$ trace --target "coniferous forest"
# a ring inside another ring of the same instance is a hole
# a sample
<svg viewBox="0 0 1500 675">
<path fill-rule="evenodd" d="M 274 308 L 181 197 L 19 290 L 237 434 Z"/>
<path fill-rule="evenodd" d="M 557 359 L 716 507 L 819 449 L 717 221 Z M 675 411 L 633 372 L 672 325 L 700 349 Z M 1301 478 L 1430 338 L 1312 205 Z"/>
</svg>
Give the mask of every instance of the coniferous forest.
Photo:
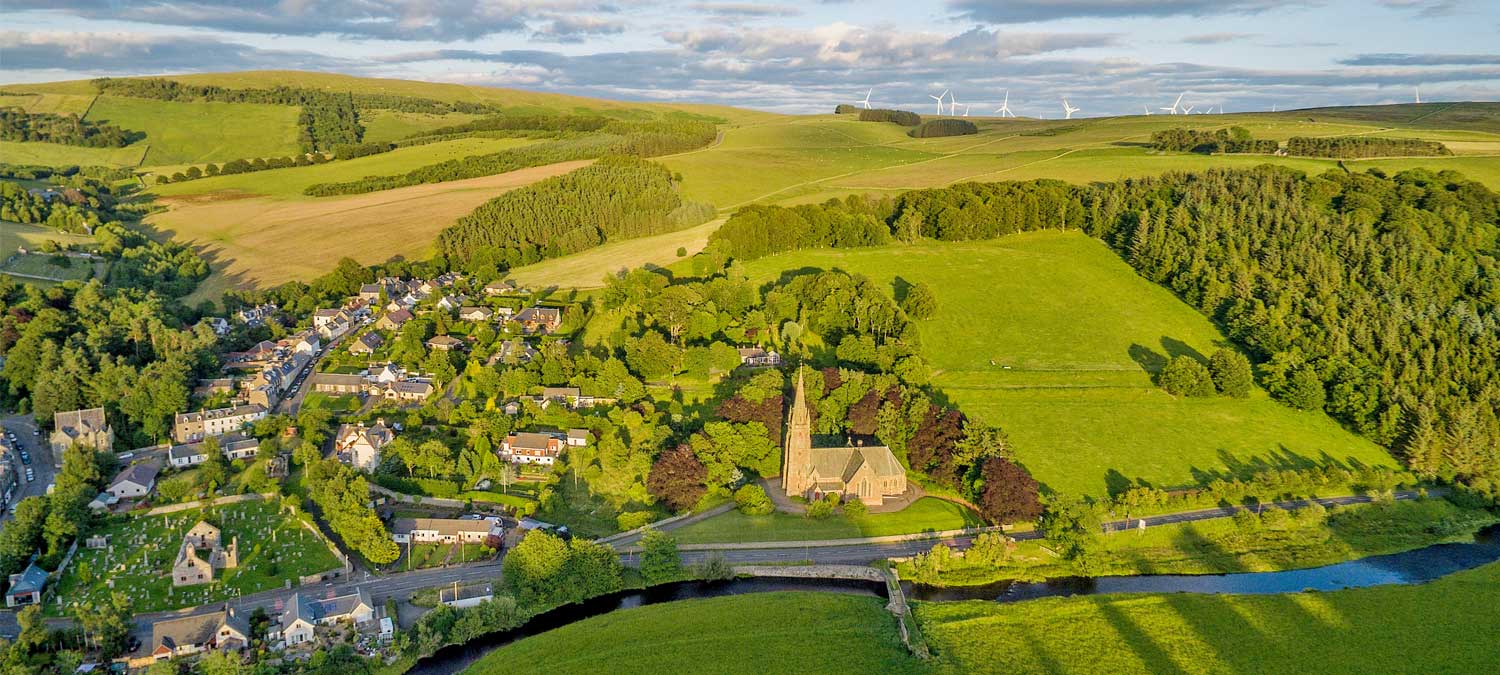
<svg viewBox="0 0 1500 675">
<path fill-rule="evenodd" d="M 1215 320 L 1258 361 L 1259 382 L 1278 398 L 1301 408 L 1321 408 L 1351 428 L 1393 449 L 1420 475 L 1460 480 L 1493 495 L 1500 485 L 1500 196 L 1454 172 L 1405 171 L 1399 174 L 1329 172 L 1317 177 L 1269 166 L 1245 170 L 1218 170 L 1081 186 L 1049 180 L 1005 183 L 972 183 L 910 193 L 875 203 L 854 198 L 813 207 L 745 209 L 711 237 L 711 252 L 748 259 L 791 248 L 870 245 L 893 238 L 982 239 L 1032 229 L 1081 229 L 1111 245 L 1142 275 L 1167 287 Z M 884 230 L 854 237 L 828 223 L 883 224 Z"/>
</svg>

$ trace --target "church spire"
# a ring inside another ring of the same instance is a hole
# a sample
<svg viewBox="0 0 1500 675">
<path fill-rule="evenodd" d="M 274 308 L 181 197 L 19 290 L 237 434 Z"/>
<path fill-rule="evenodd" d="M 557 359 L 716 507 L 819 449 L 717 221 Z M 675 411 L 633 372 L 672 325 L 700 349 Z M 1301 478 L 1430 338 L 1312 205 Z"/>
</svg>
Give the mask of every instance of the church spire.
<svg viewBox="0 0 1500 675">
<path fill-rule="evenodd" d="M 788 496 L 803 496 L 810 486 L 806 484 L 811 467 L 810 411 L 807 405 L 805 390 L 805 377 L 803 368 L 799 366 L 793 404 L 789 413 L 785 440 L 782 473 L 783 486 Z"/>
</svg>

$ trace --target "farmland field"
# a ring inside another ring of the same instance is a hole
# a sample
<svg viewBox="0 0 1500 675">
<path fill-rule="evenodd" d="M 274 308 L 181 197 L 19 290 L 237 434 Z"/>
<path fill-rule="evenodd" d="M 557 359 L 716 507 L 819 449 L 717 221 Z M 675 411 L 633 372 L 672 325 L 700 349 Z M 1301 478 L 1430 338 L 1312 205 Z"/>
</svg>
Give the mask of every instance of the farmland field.
<svg viewBox="0 0 1500 675">
<path fill-rule="evenodd" d="M 283 587 L 285 582 L 340 566 L 321 538 L 308 530 L 295 518 L 279 512 L 279 502 L 251 501 L 213 507 L 211 518 L 222 530 L 224 540 L 239 537 L 240 566 L 216 572 L 216 581 L 212 584 L 172 588 L 169 573 L 182 542 L 182 535 L 203 517 L 198 508 L 164 515 L 117 518 L 96 531 L 110 538 L 110 548 L 96 550 L 81 548 L 57 589 L 68 605 L 105 599 L 111 591 L 122 591 L 131 597 L 136 613 L 208 604 L 244 594 Z"/>
<path fill-rule="evenodd" d="M 753 261 L 746 266 L 753 278 L 769 280 L 785 270 L 802 268 L 845 269 L 888 284 L 896 278 L 929 284 L 939 297 L 936 316 L 919 324 L 923 350 L 934 370 L 932 383 L 968 415 L 1003 427 L 1010 436 L 1017 456 L 1047 489 L 1101 496 L 1133 479 L 1164 487 L 1195 485 L 1220 474 L 1242 475 L 1257 468 L 1305 466 L 1316 463 L 1387 465 L 1394 462 L 1382 448 L 1347 431 L 1322 414 L 1292 410 L 1257 389 L 1249 399 L 1172 397 L 1152 384 L 1152 375 L 1169 357 L 1182 354 L 1208 355 L 1227 341 L 1207 319 L 1165 290 L 1141 278 L 1106 246 L 1080 233 L 1051 231 L 1020 234 L 985 242 L 928 244 L 865 249 L 799 251 Z"/>
<path fill-rule="evenodd" d="M 42 242 L 50 240 L 66 245 L 77 244 L 94 244 L 94 239 L 87 235 L 67 233 L 48 227 L 37 225 L 0 221 L 0 257 L 8 257 L 18 246 L 25 245 L 31 247 L 39 246 Z"/>
<path fill-rule="evenodd" d="M 58 166 L 78 165 L 83 166 L 133 167 L 140 165 L 149 148 L 149 141 L 140 141 L 122 148 L 98 148 L 66 145 L 53 143 L 0 141 L 0 155 L 5 163 Z"/>
<path fill-rule="evenodd" d="M 1254 673 L 1269 674 L 1309 672 L 1348 674 L 1421 670 L 1415 664 L 1435 665 L 1435 672 L 1475 673 L 1492 671 L 1497 654 L 1494 636 L 1500 633 L 1500 613 L 1492 610 L 1500 600 L 1500 564 L 1492 564 L 1421 585 L 1376 587 L 1329 592 L 1270 595 L 1135 594 L 1047 599 L 1001 604 L 983 601 L 918 603 L 914 611 L 937 658 L 933 664 L 939 673 Z"/>
<path fill-rule="evenodd" d="M 811 592 L 778 592 L 683 601 L 616 611 L 530 637 L 491 652 L 465 671 L 474 675 L 501 673 L 557 673 L 646 674 L 700 672 L 757 674 L 790 670 L 807 673 L 876 673 L 891 674 L 924 672 L 921 663 L 910 656 L 900 641 L 895 620 L 878 598 Z"/>
<path fill-rule="evenodd" d="M 112 124 L 128 130 L 146 132 L 146 139 L 137 143 L 150 145 L 143 164 L 147 166 L 218 162 L 241 158 L 285 156 L 299 152 L 297 118 L 300 110 L 291 106 L 206 102 L 171 102 L 100 95 L 86 116 L 89 121 Z"/>
<path fill-rule="evenodd" d="M 526 169 L 481 178 L 409 187 L 361 195 L 305 200 L 290 200 L 234 195 L 198 195 L 162 199 L 171 208 L 147 220 L 163 236 L 170 236 L 198 247 L 214 266 L 214 274 L 192 297 L 193 303 L 234 287 L 265 287 L 294 279 L 309 280 L 325 273 L 344 255 L 366 264 L 382 262 L 393 256 L 427 256 L 439 231 L 484 202 L 504 192 L 584 166 L 588 161 L 576 161 Z"/>
<path fill-rule="evenodd" d="M 602 287 L 604 276 L 609 273 L 650 265 L 664 267 L 678 261 L 676 253 L 679 247 L 685 249 L 688 257 L 704 249 L 710 234 L 722 224 L 723 218 L 690 228 L 651 236 L 608 243 L 597 248 L 566 256 L 546 260 L 512 270 L 507 277 L 522 284 L 541 288 L 552 287 L 585 289 Z"/>
</svg>

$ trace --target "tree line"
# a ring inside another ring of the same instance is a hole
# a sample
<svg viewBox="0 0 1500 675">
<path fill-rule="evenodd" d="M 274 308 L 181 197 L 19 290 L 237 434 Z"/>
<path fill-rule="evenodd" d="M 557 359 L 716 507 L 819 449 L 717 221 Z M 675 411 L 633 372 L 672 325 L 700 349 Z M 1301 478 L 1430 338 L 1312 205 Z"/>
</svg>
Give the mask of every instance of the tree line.
<svg viewBox="0 0 1500 675">
<path fill-rule="evenodd" d="M 1253 139 L 1247 129 L 1237 126 L 1226 129 L 1218 129 L 1213 131 L 1183 128 L 1174 128 L 1157 131 L 1152 134 L 1150 146 L 1155 150 L 1162 151 L 1195 152 L 1210 154 L 1219 153 L 1241 153 L 1274 154 L 1280 149 L 1279 142 L 1267 139 Z"/>
<path fill-rule="evenodd" d="M 207 163 L 202 168 L 191 166 L 184 170 L 175 172 L 170 175 L 158 173 L 153 181 L 157 184 L 176 183 L 224 175 L 230 175 L 291 167 L 310 166 L 330 162 L 330 156 L 321 152 L 306 152 L 299 155 L 268 158 L 236 159 L 219 164 Z M 334 158 L 343 159 L 379 153 L 374 149 L 379 144 L 341 144 L 333 147 Z M 349 157 L 338 157 L 337 153 L 341 151 L 354 154 Z"/>
<path fill-rule="evenodd" d="M 894 239 L 970 240 L 1035 229 L 1081 229 L 1114 247 L 1141 275 L 1165 286 L 1218 322 L 1257 365 L 1258 380 L 1277 398 L 1304 409 L 1321 409 L 1375 441 L 1396 449 L 1411 469 L 1426 477 L 1461 480 L 1494 495 L 1500 488 L 1500 284 L 1500 196 L 1457 173 L 1413 170 L 1390 176 L 1378 170 L 1310 176 L 1282 168 L 1267 166 L 1075 186 L 1051 180 L 967 184 L 905 193 L 895 200 L 855 203 L 833 201 L 801 212 L 819 210 L 827 221 L 871 213 Z M 809 238 L 786 207 L 761 207 L 772 212 L 742 211 L 711 237 L 710 253 L 751 257 L 779 248 L 766 242 L 791 241 L 800 246 L 836 246 L 844 243 L 827 230 Z"/>
<path fill-rule="evenodd" d="M 858 112 L 860 121 L 881 122 L 893 123 L 903 126 L 913 127 L 922 123 L 921 117 L 916 113 L 908 111 L 889 109 L 862 109 Z"/>
<path fill-rule="evenodd" d="M 1383 136 L 1344 136 L 1340 137 L 1291 137 L 1287 143 L 1287 154 L 1295 156 L 1324 157 L 1343 159 L 1356 159 L 1378 157 L 1422 156 L 1445 156 L 1454 154 L 1446 146 L 1439 142 L 1418 139 Z"/>
<path fill-rule="evenodd" d="M 0 109 L 0 140 L 20 142 L 44 142 L 87 147 L 123 147 L 145 137 L 145 133 L 126 130 L 114 125 L 83 120 L 75 114 L 62 115 L 47 113 L 31 113 L 19 108 L 7 107 Z"/>
<path fill-rule="evenodd" d="M 909 131 L 908 135 L 914 138 L 931 138 L 978 134 L 978 127 L 967 120 L 948 118 L 925 121 Z"/>
<path fill-rule="evenodd" d="M 682 119 L 668 119 L 646 122 L 611 121 L 597 132 L 424 166 L 398 176 L 372 176 L 353 181 L 310 185 L 303 192 L 309 196 L 327 196 L 365 193 L 415 185 L 467 179 L 498 174 L 525 168 L 573 160 L 592 159 L 614 154 L 648 157 L 680 152 L 707 145 L 716 137 L 716 127 L 710 122 Z"/>
<path fill-rule="evenodd" d="M 610 241 L 652 235 L 703 222 L 714 213 L 712 207 L 685 202 L 678 193 L 670 172 L 664 166 L 632 156 L 606 156 L 589 166 L 506 193 L 482 205 L 438 234 L 437 249 L 455 263 L 467 266 L 470 272 L 487 276 L 497 275 L 500 270 L 589 249 Z"/>
</svg>

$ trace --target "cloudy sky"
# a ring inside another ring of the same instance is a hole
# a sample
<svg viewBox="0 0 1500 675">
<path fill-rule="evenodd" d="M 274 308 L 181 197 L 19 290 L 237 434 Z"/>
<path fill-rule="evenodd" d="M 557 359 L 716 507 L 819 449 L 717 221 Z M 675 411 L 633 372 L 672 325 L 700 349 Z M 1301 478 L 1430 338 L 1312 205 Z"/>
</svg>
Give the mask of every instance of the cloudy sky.
<svg viewBox="0 0 1500 675">
<path fill-rule="evenodd" d="M 753 2 L 674 0 L 80 0 L 4 0 L 0 5 L 0 83 L 127 75 L 254 69 L 304 69 L 543 90 L 620 99 L 710 102 L 788 112 L 811 112 L 860 98 L 873 87 L 873 105 L 932 110 L 930 95 L 951 87 L 961 102 L 989 112 L 1009 89 L 1014 112 L 1058 117 L 1063 96 L 1088 115 L 1129 113 L 1166 105 L 1182 91 L 1186 102 L 1241 110 L 1410 101 L 1418 85 L 1424 100 L 1500 100 L 1500 0 L 990 0 Z"/>
</svg>

